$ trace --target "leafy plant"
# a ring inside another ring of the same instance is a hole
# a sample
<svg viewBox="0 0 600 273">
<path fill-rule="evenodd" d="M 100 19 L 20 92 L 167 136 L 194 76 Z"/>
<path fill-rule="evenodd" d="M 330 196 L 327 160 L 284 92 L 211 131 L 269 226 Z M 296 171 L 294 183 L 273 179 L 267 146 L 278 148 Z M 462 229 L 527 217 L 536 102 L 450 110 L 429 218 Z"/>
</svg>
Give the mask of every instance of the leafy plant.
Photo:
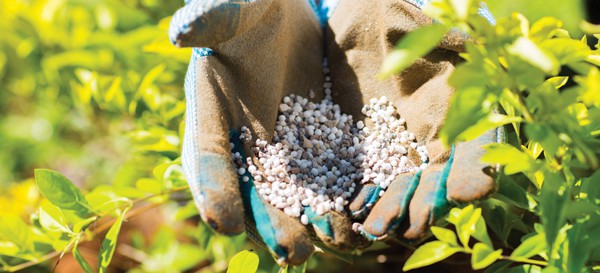
<svg viewBox="0 0 600 273">
<path fill-rule="evenodd" d="M 441 261 L 458 252 L 470 254 L 473 269 L 488 268 L 489 272 L 506 272 L 517 269 L 508 265 L 516 263 L 522 269 L 547 272 L 593 272 L 600 258 L 597 254 L 598 240 L 590 231 L 600 223 L 597 182 L 600 177 L 598 156 L 600 152 L 600 44 L 590 47 L 586 36 L 579 40 L 571 38 L 558 19 L 546 16 L 531 24 L 523 15 L 516 13 L 504 18 L 499 18 L 496 25 L 492 25 L 478 15 L 479 1 L 461 0 L 441 0 L 430 3 L 425 12 L 446 28 L 462 31 L 470 36 L 462 55 L 465 61 L 457 66 L 449 81 L 456 91 L 440 137 L 446 145 L 474 139 L 486 131 L 503 125 L 506 129 L 508 142 L 488 145 L 482 161 L 503 166 L 499 178 L 499 192 L 492 198 L 479 204 L 480 208 L 468 207 L 452 210 L 447 221 L 455 226 L 456 233 L 448 229 L 437 227 L 431 228 L 436 240 L 419 247 L 403 268 L 409 270 Z M 431 48 L 443 38 L 445 32 L 436 32 L 426 40 L 416 37 L 431 34 L 415 31 L 399 43 L 399 53 L 416 47 Z M 396 72 L 406 67 L 406 63 L 394 61 L 394 51 L 384 65 L 383 75 Z M 497 243 L 493 244 L 487 231 L 485 220 L 492 231 Z M 520 244 L 514 241 L 516 235 L 524 239 Z M 475 239 L 475 244 L 470 246 L 470 238 Z M 507 249 L 497 248 L 498 243 Z"/>
</svg>

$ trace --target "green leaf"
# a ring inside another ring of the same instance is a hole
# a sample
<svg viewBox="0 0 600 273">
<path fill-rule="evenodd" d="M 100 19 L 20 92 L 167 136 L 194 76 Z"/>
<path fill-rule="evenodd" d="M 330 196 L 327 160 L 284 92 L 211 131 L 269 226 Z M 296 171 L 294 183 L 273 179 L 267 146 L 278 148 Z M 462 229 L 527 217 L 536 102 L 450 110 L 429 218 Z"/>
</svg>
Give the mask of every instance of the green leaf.
<svg viewBox="0 0 600 273">
<path fill-rule="evenodd" d="M 580 24 L 580 28 L 585 32 L 589 34 L 592 34 L 597 35 L 599 32 L 600 34 L 600 25 L 591 23 L 586 21 L 582 21 Z"/>
<path fill-rule="evenodd" d="M 155 179 L 149 178 L 140 178 L 136 183 L 136 188 L 137 188 L 148 193 L 155 194 L 160 194 L 162 190 L 162 186 L 160 182 Z"/>
<path fill-rule="evenodd" d="M 521 117 L 513 116 L 512 117 L 496 113 L 490 113 L 484 118 L 480 119 L 473 125 L 467 128 L 456 136 L 455 141 L 469 141 L 474 139 L 480 136 L 484 133 L 490 130 L 509 123 L 515 123 L 523 121 Z"/>
<path fill-rule="evenodd" d="M 495 250 L 491 247 L 483 243 L 478 243 L 474 245 L 472 255 L 471 262 L 473 269 L 478 270 L 487 267 L 493 263 L 501 257 L 502 251 L 501 249 Z"/>
<path fill-rule="evenodd" d="M 600 70 L 594 66 L 585 77 L 581 76 L 574 79 L 582 86 L 583 90 L 581 97 L 582 102 L 588 107 L 593 105 L 600 106 Z"/>
<path fill-rule="evenodd" d="M 0 239 L 9 241 L 15 244 L 21 249 L 28 249 L 31 247 L 30 243 L 30 239 L 29 226 L 24 222 L 22 218 L 16 215 L 2 215 L 0 218 Z"/>
<path fill-rule="evenodd" d="M 104 100 L 109 103 L 112 103 L 119 110 L 124 111 L 126 106 L 126 99 L 123 91 L 121 87 L 121 83 L 122 81 L 121 77 L 116 77 L 106 92 L 104 96 Z"/>
<path fill-rule="evenodd" d="M 527 154 L 508 144 L 498 143 L 494 143 L 485 146 L 487 152 L 481 159 L 483 162 L 500 164 L 504 166 L 504 172 L 507 174 L 513 174 L 526 171 L 530 172 L 535 170 L 538 168 L 537 163 L 532 157 Z"/>
<path fill-rule="evenodd" d="M 499 185 L 498 192 L 496 198 L 508 203 L 516 206 L 520 208 L 527 209 L 529 205 L 528 202 L 526 190 L 514 181 L 511 176 L 502 175 Z"/>
<path fill-rule="evenodd" d="M 514 250 L 510 256 L 511 258 L 516 260 L 521 259 L 526 259 L 539 254 L 545 251 L 547 246 L 546 241 L 544 234 L 536 234 L 526 239 Z"/>
<path fill-rule="evenodd" d="M 425 244 L 420 247 L 410 256 L 406 262 L 403 267 L 403 271 L 406 271 L 430 265 L 445 259 L 450 256 L 462 250 L 461 248 L 452 247 L 446 243 L 441 241 L 434 241 Z"/>
<path fill-rule="evenodd" d="M 549 54 L 529 39 L 525 37 L 518 37 L 516 41 L 507 48 L 508 52 L 515 56 L 517 56 L 531 65 L 538 68 L 548 74 L 553 75 L 558 73 L 559 69 L 559 61 L 550 54 Z"/>
<path fill-rule="evenodd" d="M 430 229 L 435 237 L 439 240 L 447 243 L 451 246 L 459 246 L 457 240 L 455 233 L 451 230 L 444 228 L 433 226 Z"/>
<path fill-rule="evenodd" d="M 550 84 L 555 88 L 557 89 L 563 87 L 567 82 L 569 78 L 568 76 L 558 76 L 556 77 L 552 77 L 546 80 L 546 82 Z"/>
<path fill-rule="evenodd" d="M 80 253 L 78 248 L 76 244 L 73 248 L 72 253 L 74 257 L 84 271 L 84 272 L 89 273 L 94 273 L 94 271 L 89 264 Z"/>
<path fill-rule="evenodd" d="M 99 255 L 98 273 L 102 273 L 107 272 L 107 268 L 111 261 L 116 247 L 118 234 L 119 234 L 124 217 L 128 209 L 125 209 L 117 218 L 109 230 L 102 243 L 101 249 Z"/>
<path fill-rule="evenodd" d="M 259 259 L 258 255 L 251 251 L 245 250 L 238 253 L 233 257 L 229 263 L 229 266 L 226 273 L 254 273 L 257 271 L 259 263 Z"/>
<path fill-rule="evenodd" d="M 548 252 L 549 256 L 551 254 L 554 248 L 554 242 L 556 241 L 559 234 L 559 230 L 565 225 L 566 221 L 564 216 L 565 204 L 569 199 L 568 189 L 560 175 L 552 172 L 544 172 L 545 179 L 539 195 L 540 217 L 544 229 Z"/>
<path fill-rule="evenodd" d="M 562 22 L 554 17 L 543 17 L 537 21 L 531 26 L 530 33 L 530 38 L 536 41 L 541 41 L 550 38 L 555 30 L 562 27 Z"/>
<path fill-rule="evenodd" d="M 585 197 L 581 197 L 584 198 L 595 204 L 600 204 L 600 183 L 596 183 L 600 180 L 600 170 L 598 170 L 592 175 L 588 178 L 583 180 L 581 184 L 581 192 L 585 194 Z"/>
<path fill-rule="evenodd" d="M 563 38 L 558 38 L 556 39 L 550 39 L 543 42 L 539 45 L 547 52 L 551 52 L 556 58 L 561 65 L 579 62 L 584 61 L 591 52 L 588 46 L 580 41 L 571 39 Z"/>
<path fill-rule="evenodd" d="M 62 209 L 73 210 L 80 216 L 87 216 L 92 214 L 90 207 L 81 191 L 70 181 L 63 175 L 55 171 L 44 169 L 35 169 L 35 180 L 40 190 L 41 194 L 53 204 Z"/>
<path fill-rule="evenodd" d="M 378 77 L 381 78 L 385 78 L 401 72 L 412 65 L 415 61 L 429 53 L 442 39 L 448 30 L 446 26 L 439 24 L 433 24 L 418 29 L 409 33 L 397 44 L 396 49 L 389 54 L 384 61 Z"/>
<path fill-rule="evenodd" d="M 463 135 L 466 130 L 476 124 L 486 116 L 491 110 L 484 107 L 483 104 L 491 104 L 486 91 L 484 87 L 469 86 L 469 87 L 456 90 L 452 98 L 448 114 L 440 133 L 440 139 L 444 144 L 448 146 L 456 141 L 459 136 Z"/>
<path fill-rule="evenodd" d="M 471 204 L 463 209 L 459 217 L 459 221 L 457 226 L 456 226 L 459 239 L 465 248 L 469 248 L 469 245 L 468 245 L 470 237 L 476 233 L 477 224 L 481 217 L 481 208 L 476 208 Z M 487 231 L 486 234 L 487 237 Z"/>
<path fill-rule="evenodd" d="M 134 114 L 137 108 L 138 102 L 142 97 L 152 110 L 156 110 L 155 107 L 156 107 L 154 99 L 159 95 L 153 88 L 154 83 L 159 76 L 163 73 L 166 67 L 164 64 L 160 64 L 155 67 L 151 69 L 144 76 L 136 92 L 134 97 L 129 105 L 129 113 Z"/>
<path fill-rule="evenodd" d="M 40 225 L 45 229 L 51 231 L 67 233 L 72 233 L 71 231 L 62 218 L 55 219 L 41 207 L 40 207 L 38 211 L 39 218 L 40 222 Z"/>
<path fill-rule="evenodd" d="M 488 234 L 488 233 L 485 221 L 483 217 L 478 217 L 477 221 L 474 228 L 474 233 L 473 231 L 472 237 L 489 246 L 492 247 L 492 242 Z M 479 213 L 481 216 L 481 209 Z"/>
</svg>

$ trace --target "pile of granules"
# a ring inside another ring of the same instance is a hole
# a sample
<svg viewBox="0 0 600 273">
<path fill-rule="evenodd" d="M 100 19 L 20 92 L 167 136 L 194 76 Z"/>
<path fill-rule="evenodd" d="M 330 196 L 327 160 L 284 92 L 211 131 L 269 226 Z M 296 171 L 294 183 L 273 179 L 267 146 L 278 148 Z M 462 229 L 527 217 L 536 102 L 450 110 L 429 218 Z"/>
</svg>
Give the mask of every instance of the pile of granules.
<svg viewBox="0 0 600 273">
<path fill-rule="evenodd" d="M 354 123 L 353 116 L 341 113 L 339 105 L 333 103 L 331 97 L 331 83 L 325 82 L 325 98 L 319 103 L 314 103 L 305 98 L 295 95 L 286 96 L 279 107 L 280 111 L 273 138 L 270 144 L 265 140 L 257 139 L 251 149 L 257 159 L 257 165 L 249 156 L 244 164 L 239 153 L 233 154 L 240 176 L 249 173 L 252 177 L 259 195 L 272 205 L 293 217 L 300 217 L 302 224 L 308 224 L 308 217 L 302 213 L 306 207 L 311 207 L 319 216 L 331 210 L 345 213 L 345 207 L 360 183 L 372 182 L 385 190 L 399 174 L 418 171 L 427 167 L 427 149 L 417 143 L 414 135 L 406 130 L 405 120 L 401 118 L 393 104 L 384 97 L 370 100 L 370 104 L 363 107 L 362 111 L 366 116 L 366 123 L 362 121 Z M 251 143 L 252 139 L 251 133 L 246 127 L 242 127 L 240 139 L 244 142 Z M 422 163 L 418 165 L 408 158 L 409 149 L 416 150 Z M 244 182 L 249 181 L 248 176 L 243 176 Z"/>
</svg>

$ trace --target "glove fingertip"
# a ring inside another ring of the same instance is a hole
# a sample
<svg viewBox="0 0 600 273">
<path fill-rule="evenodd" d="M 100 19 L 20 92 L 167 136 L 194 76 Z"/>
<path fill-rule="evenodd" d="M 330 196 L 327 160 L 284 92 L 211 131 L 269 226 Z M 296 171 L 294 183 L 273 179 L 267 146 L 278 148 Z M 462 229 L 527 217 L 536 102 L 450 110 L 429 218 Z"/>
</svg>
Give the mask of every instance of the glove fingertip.
<svg viewBox="0 0 600 273">
<path fill-rule="evenodd" d="M 243 205 L 238 187 L 237 175 L 233 170 L 233 166 L 230 158 L 215 154 L 205 154 L 199 156 L 199 163 L 200 169 L 198 173 L 198 184 L 193 186 L 198 188 L 196 192 L 195 200 L 201 216 L 203 220 L 217 232 L 227 235 L 235 235 L 243 232 L 245 225 L 244 220 Z"/>
<path fill-rule="evenodd" d="M 365 219 L 370 210 L 375 202 L 379 199 L 379 192 L 382 190 L 373 184 L 365 184 L 360 190 L 349 205 L 350 214 L 353 219 Z"/>
</svg>

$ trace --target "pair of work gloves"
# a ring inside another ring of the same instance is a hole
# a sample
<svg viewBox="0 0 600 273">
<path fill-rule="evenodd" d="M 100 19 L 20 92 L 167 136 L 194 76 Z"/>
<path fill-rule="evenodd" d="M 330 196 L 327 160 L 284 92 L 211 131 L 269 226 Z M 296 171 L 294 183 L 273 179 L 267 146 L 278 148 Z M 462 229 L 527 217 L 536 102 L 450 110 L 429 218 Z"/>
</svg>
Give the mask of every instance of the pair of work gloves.
<svg viewBox="0 0 600 273">
<path fill-rule="evenodd" d="M 495 184 L 489 168 L 480 161 L 484 145 L 498 140 L 497 131 L 491 131 L 474 140 L 446 148 L 438 139 L 438 132 L 444 121 L 453 91 L 446 81 L 461 59 L 458 54 L 463 50 L 465 36 L 451 31 L 437 48 L 403 72 L 386 80 L 379 80 L 376 76 L 385 57 L 403 35 L 432 22 L 420 9 L 424 3 L 414 0 L 380 0 L 376 1 L 346 0 L 318 2 L 311 0 L 191 0 L 173 16 L 169 33 L 172 42 L 180 47 L 194 47 L 185 83 L 187 108 L 182 160 L 188 181 L 202 219 L 217 232 L 230 235 L 242 233 L 246 227 L 248 234 L 264 244 L 281 264 L 300 264 L 307 260 L 317 246 L 338 251 L 348 251 L 367 246 L 370 240 L 396 236 L 412 241 L 422 238 L 430 226 L 444 214 L 452 203 L 472 201 L 483 198 L 495 190 Z M 251 178 L 246 183 L 237 173 L 232 158 L 232 150 L 251 157 L 247 144 L 240 143 L 238 130 L 244 125 L 250 129 L 254 137 L 269 141 L 273 138 L 279 106 L 284 96 L 294 94 L 316 101 L 322 100 L 324 79 L 323 64 L 324 56 L 328 59 L 334 103 L 339 104 L 343 113 L 352 114 L 355 120 L 365 119 L 360 109 L 372 99 L 385 96 L 394 104 L 419 142 L 425 144 L 429 155 L 428 167 L 420 173 L 399 175 L 380 198 L 380 188 L 372 183 L 363 184 L 346 208 L 348 215 L 332 211 L 319 216 L 306 207 L 310 225 L 306 226 L 261 199 L 257 193 Z M 362 222 L 361 233 L 352 229 L 353 222 Z"/>
</svg>

